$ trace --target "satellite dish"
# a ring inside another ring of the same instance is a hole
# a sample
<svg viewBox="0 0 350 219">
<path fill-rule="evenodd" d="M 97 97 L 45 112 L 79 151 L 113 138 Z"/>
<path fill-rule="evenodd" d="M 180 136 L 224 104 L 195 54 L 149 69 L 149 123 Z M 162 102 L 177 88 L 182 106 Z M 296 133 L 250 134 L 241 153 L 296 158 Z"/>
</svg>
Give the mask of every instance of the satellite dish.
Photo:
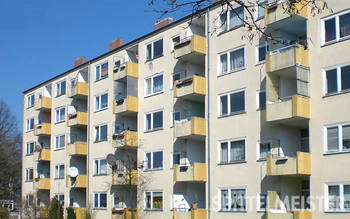
<svg viewBox="0 0 350 219">
<path fill-rule="evenodd" d="M 68 170 L 68 175 L 72 177 L 77 177 L 79 173 L 78 169 L 75 167 L 70 167 Z"/>
<path fill-rule="evenodd" d="M 110 166 L 115 166 L 117 159 L 114 154 L 108 154 L 106 158 L 107 162 Z"/>
</svg>

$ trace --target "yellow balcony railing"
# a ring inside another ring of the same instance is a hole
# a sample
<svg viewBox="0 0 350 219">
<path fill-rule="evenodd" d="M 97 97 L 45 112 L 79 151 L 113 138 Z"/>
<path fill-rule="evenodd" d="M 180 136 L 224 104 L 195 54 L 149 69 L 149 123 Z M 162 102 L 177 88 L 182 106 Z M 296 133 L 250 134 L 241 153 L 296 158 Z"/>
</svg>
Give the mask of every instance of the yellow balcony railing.
<svg viewBox="0 0 350 219">
<path fill-rule="evenodd" d="M 138 135 L 137 131 L 130 131 L 128 130 L 124 132 L 119 134 L 114 134 L 113 137 L 113 147 L 122 148 L 122 147 L 126 147 L 137 148 L 138 146 Z"/>
<path fill-rule="evenodd" d="M 74 207 L 74 211 L 76 216 L 76 219 L 84 219 L 86 218 L 86 214 L 87 212 L 86 208 L 78 207 Z"/>
<path fill-rule="evenodd" d="M 113 77 L 116 81 L 125 79 L 127 77 L 131 77 L 138 78 L 139 76 L 139 67 L 138 63 L 128 62 L 126 62 L 125 65 L 123 65 L 118 68 L 114 70 L 114 75 Z"/>
<path fill-rule="evenodd" d="M 175 124 L 175 130 L 174 128 L 176 138 L 193 137 L 205 137 L 206 135 L 206 119 L 204 118 L 196 117 L 192 117 L 191 120 L 188 121 L 188 120 L 177 122 Z"/>
<path fill-rule="evenodd" d="M 186 80 L 176 81 L 175 83 L 174 96 L 177 98 L 185 97 L 189 97 L 204 96 L 206 95 L 206 81 L 205 77 L 195 75 L 191 78 L 185 79 Z"/>
<path fill-rule="evenodd" d="M 76 177 L 72 177 L 68 176 L 66 178 L 66 186 L 69 188 L 87 188 L 87 175 L 85 174 L 80 174 Z"/>
<path fill-rule="evenodd" d="M 138 97 L 128 96 L 126 98 L 114 101 L 114 114 L 118 114 L 123 115 L 121 114 L 137 113 L 138 111 Z"/>
<path fill-rule="evenodd" d="M 40 208 L 39 206 L 39 218 L 44 218 L 44 219 L 49 217 L 49 207 L 45 207 L 41 206 Z"/>
<path fill-rule="evenodd" d="M 67 144 L 66 152 L 68 156 L 86 156 L 87 154 L 87 142 L 77 141 L 76 142 Z"/>
<path fill-rule="evenodd" d="M 112 219 L 138 219 L 138 211 L 136 210 L 132 212 L 131 210 L 127 209 L 115 210 L 117 209 L 112 209 Z M 132 217 L 132 213 L 134 213 L 134 217 Z"/>
<path fill-rule="evenodd" d="M 112 185 L 117 186 L 122 186 L 129 185 L 134 186 L 138 185 L 138 171 L 136 170 L 127 170 L 125 171 L 116 171 L 112 173 Z"/>
<path fill-rule="evenodd" d="M 87 97 L 88 95 L 89 90 L 88 85 L 88 83 L 82 82 L 77 82 L 72 88 L 71 86 L 71 90 L 69 94 L 69 97 L 73 98 L 76 97 Z"/>
<path fill-rule="evenodd" d="M 206 38 L 198 35 L 192 35 L 191 37 L 181 40 L 179 43 L 175 44 L 174 49 L 174 57 L 178 59 L 192 54 L 197 55 L 205 55 L 207 52 Z"/>
<path fill-rule="evenodd" d="M 34 127 L 34 135 L 38 136 L 47 135 L 51 135 L 51 123 L 50 123 L 43 122 L 39 125 L 36 124 Z"/>
<path fill-rule="evenodd" d="M 51 150 L 49 149 L 42 149 L 39 151 L 35 151 L 33 155 L 33 160 L 36 161 L 51 161 Z"/>
<path fill-rule="evenodd" d="M 285 120 L 283 121 L 288 122 L 288 120 L 293 121 L 293 119 L 310 119 L 310 102 L 309 98 L 304 97 L 297 95 L 295 95 L 290 98 L 286 100 L 278 102 L 270 103 L 266 104 L 266 122 L 280 121 Z"/>
<path fill-rule="evenodd" d="M 270 72 L 281 71 L 285 69 L 287 70 L 293 67 L 303 66 L 305 67 L 309 67 L 309 50 L 304 48 L 304 46 L 297 44 L 296 44 L 279 49 L 266 54 L 266 72 Z"/>
<path fill-rule="evenodd" d="M 205 209 L 193 209 L 190 211 L 186 212 L 180 211 L 176 211 L 174 208 L 173 215 L 173 219 L 207 219 L 207 210 Z"/>
<path fill-rule="evenodd" d="M 69 127 L 76 126 L 87 126 L 88 124 L 88 113 L 86 112 L 78 112 L 73 116 L 69 116 L 68 119 L 67 124 Z"/>
<path fill-rule="evenodd" d="M 301 175 L 311 175 L 311 154 L 309 153 L 301 152 L 297 152 L 297 156 L 295 157 L 286 157 L 288 158 L 275 157 L 272 155 L 268 155 L 267 158 L 267 165 L 266 163 L 267 170 L 266 172 L 267 176 L 285 176 L 296 175 L 294 176 Z"/>
<path fill-rule="evenodd" d="M 174 165 L 174 173 L 173 180 L 176 182 L 206 182 L 207 180 L 207 164 L 203 163 L 194 163 L 193 166 L 184 166 Z"/>
<path fill-rule="evenodd" d="M 48 111 L 52 109 L 52 98 L 48 97 L 41 97 L 41 99 L 36 100 L 34 106 L 35 109 L 38 110 L 46 110 Z"/>
<path fill-rule="evenodd" d="M 269 4 L 265 9 L 265 25 L 270 25 L 276 22 L 286 20 L 290 21 L 286 24 L 290 24 L 289 22 L 291 22 L 296 20 L 297 19 L 306 19 L 308 18 L 309 10 L 309 6 L 306 0 L 304 0 L 297 2 L 292 5 L 292 7 L 288 7 L 289 1 L 287 1 L 283 3 L 278 3 L 277 0 L 276 1 Z"/>
<path fill-rule="evenodd" d="M 35 179 L 35 181 L 33 185 L 34 186 L 34 190 L 50 190 L 51 186 L 51 185 L 50 181 L 51 182 L 50 178 L 39 178 Z"/>
</svg>

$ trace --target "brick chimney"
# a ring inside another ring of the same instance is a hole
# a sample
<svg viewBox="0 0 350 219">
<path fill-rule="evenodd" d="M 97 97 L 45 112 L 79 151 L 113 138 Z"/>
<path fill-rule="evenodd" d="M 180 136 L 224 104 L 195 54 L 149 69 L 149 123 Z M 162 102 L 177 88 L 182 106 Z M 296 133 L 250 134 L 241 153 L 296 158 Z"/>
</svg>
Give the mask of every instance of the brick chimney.
<svg viewBox="0 0 350 219">
<path fill-rule="evenodd" d="M 166 18 L 154 24 L 154 30 L 160 29 L 161 28 L 172 23 L 173 21 L 174 20 L 170 17 Z"/>
<path fill-rule="evenodd" d="M 123 45 L 124 43 L 123 38 L 120 37 L 118 38 L 117 39 L 110 42 L 109 47 L 109 51 L 113 50 Z"/>
<path fill-rule="evenodd" d="M 86 58 L 87 57 L 83 56 L 82 57 L 75 59 L 74 64 L 74 68 L 79 66 L 85 63 L 86 62 Z"/>
</svg>

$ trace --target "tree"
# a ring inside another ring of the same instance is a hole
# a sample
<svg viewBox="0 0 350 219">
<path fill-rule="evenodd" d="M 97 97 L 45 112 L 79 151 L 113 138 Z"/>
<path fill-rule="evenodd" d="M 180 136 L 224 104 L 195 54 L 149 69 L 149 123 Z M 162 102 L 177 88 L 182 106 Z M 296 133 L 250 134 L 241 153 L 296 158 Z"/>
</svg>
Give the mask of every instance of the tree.
<svg viewBox="0 0 350 219">
<path fill-rule="evenodd" d="M 63 217 L 63 208 L 61 203 L 58 199 L 54 197 L 51 201 L 50 206 L 48 217 L 50 219 L 62 219 Z"/>
</svg>

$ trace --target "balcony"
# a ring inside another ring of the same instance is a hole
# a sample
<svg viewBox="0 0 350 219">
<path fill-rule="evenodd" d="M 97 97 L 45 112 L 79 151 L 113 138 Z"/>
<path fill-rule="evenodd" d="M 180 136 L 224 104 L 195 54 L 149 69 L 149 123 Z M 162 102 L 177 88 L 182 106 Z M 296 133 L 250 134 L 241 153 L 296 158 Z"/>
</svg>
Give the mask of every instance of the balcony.
<svg viewBox="0 0 350 219">
<path fill-rule="evenodd" d="M 283 3 L 273 2 L 268 5 L 265 9 L 265 25 L 271 25 L 275 28 L 281 27 L 285 27 L 291 24 L 294 25 L 298 25 L 298 23 L 307 19 L 308 19 L 309 9 L 308 3 L 304 0 L 295 4 L 295 7 L 290 8 L 290 10 L 288 10 L 288 6 L 286 4 L 288 3 Z"/>
<path fill-rule="evenodd" d="M 132 211 L 129 209 L 119 209 L 121 210 L 112 209 L 112 219 L 138 219 L 138 214 L 137 209 L 134 214 L 134 218 L 132 218 Z"/>
<path fill-rule="evenodd" d="M 35 181 L 33 185 L 35 191 L 36 190 L 50 190 L 51 187 L 50 182 L 50 178 L 39 178 L 35 179 Z"/>
<path fill-rule="evenodd" d="M 113 141 L 112 143 L 114 148 L 137 148 L 138 146 L 138 135 L 137 131 L 131 131 L 127 130 L 122 133 L 113 135 Z"/>
<path fill-rule="evenodd" d="M 71 86 L 71 91 L 69 93 L 69 97 L 72 98 L 82 99 L 87 98 L 89 90 L 88 85 L 88 83 L 82 82 L 77 82 L 72 88 Z"/>
<path fill-rule="evenodd" d="M 290 75 L 295 75 L 297 71 L 297 68 L 300 68 L 300 66 L 309 67 L 309 50 L 303 46 L 298 44 L 288 46 L 271 52 L 266 54 L 266 72 L 275 72 L 278 74 L 287 76 Z"/>
<path fill-rule="evenodd" d="M 295 157 L 275 157 L 272 155 L 268 155 L 267 158 L 267 162 L 266 166 L 267 168 L 266 175 L 269 176 L 300 176 L 304 175 L 308 176 L 311 175 L 311 154 L 309 153 L 301 152 L 297 152 L 297 156 Z"/>
<path fill-rule="evenodd" d="M 34 127 L 34 135 L 37 136 L 51 135 L 51 123 L 43 122 L 40 124 L 36 124 Z"/>
<path fill-rule="evenodd" d="M 48 218 L 49 216 L 49 207 L 45 207 L 41 206 L 40 208 L 39 206 L 39 218 Z"/>
<path fill-rule="evenodd" d="M 197 117 L 193 117 L 189 120 L 183 120 L 175 123 L 175 130 L 174 128 L 176 138 L 185 138 L 198 139 L 200 140 L 205 138 L 206 134 L 206 119 L 204 118 Z"/>
<path fill-rule="evenodd" d="M 68 116 L 67 126 L 68 125 L 70 127 L 83 127 L 88 125 L 88 113 L 86 112 L 75 112 L 77 113 Z"/>
<path fill-rule="evenodd" d="M 114 73 L 113 77 L 115 81 L 124 81 L 127 77 L 131 77 L 138 78 L 139 76 L 139 67 L 138 63 L 128 62 L 125 63 L 125 64 L 118 67 L 114 69 Z"/>
<path fill-rule="evenodd" d="M 207 52 L 206 39 L 207 38 L 197 35 L 192 35 L 192 36 L 181 40 L 181 41 L 174 45 L 174 56 L 176 59 L 180 59 L 184 61 L 188 61 L 196 63 L 200 61 L 201 57 L 203 59 Z"/>
<path fill-rule="evenodd" d="M 114 114 L 125 115 L 136 114 L 138 111 L 138 97 L 128 96 L 126 98 L 120 99 L 114 101 Z"/>
<path fill-rule="evenodd" d="M 207 210 L 205 209 L 192 209 L 191 211 L 187 212 L 178 211 L 174 210 L 173 213 L 173 219 L 207 219 Z"/>
<path fill-rule="evenodd" d="M 34 106 L 35 110 L 37 110 L 50 111 L 52 108 L 52 98 L 48 97 L 41 97 L 40 99 L 36 100 Z"/>
<path fill-rule="evenodd" d="M 292 212 L 278 213 L 266 212 L 266 219 L 312 219 L 312 212 L 307 210 L 296 210 Z"/>
<path fill-rule="evenodd" d="M 296 125 L 301 125 L 301 123 L 306 123 L 310 118 L 310 102 L 309 98 L 304 97 L 297 95 L 293 95 L 293 96 L 279 102 L 267 103 L 266 106 L 266 122 L 276 122 L 285 124 Z"/>
<path fill-rule="evenodd" d="M 87 175 L 85 174 L 80 174 L 76 177 L 73 177 L 67 176 L 66 181 L 66 186 L 69 188 L 87 188 Z"/>
<path fill-rule="evenodd" d="M 87 156 L 87 142 L 77 141 L 76 142 L 67 144 L 66 152 L 68 156 Z"/>
<path fill-rule="evenodd" d="M 39 151 L 35 151 L 33 155 L 33 160 L 36 161 L 46 161 L 50 162 L 51 160 L 51 150 L 49 149 L 42 149 Z"/>
<path fill-rule="evenodd" d="M 84 219 L 86 218 L 85 214 L 86 216 L 86 208 L 78 207 L 74 207 L 74 210 L 76 215 L 76 219 Z"/>
<path fill-rule="evenodd" d="M 204 97 L 206 94 L 206 79 L 207 78 L 195 75 L 193 77 L 182 80 L 177 81 L 175 82 L 174 97 L 179 98 L 187 99 L 188 100 L 204 102 Z"/>
<path fill-rule="evenodd" d="M 123 186 L 127 185 L 136 186 L 138 185 L 138 171 L 136 170 L 132 170 L 131 172 L 129 171 L 116 171 L 112 173 L 112 185 L 115 186 Z"/>
<path fill-rule="evenodd" d="M 174 182 L 206 182 L 207 180 L 207 164 L 203 163 L 194 163 L 193 166 L 188 166 L 174 165 L 174 174 L 173 178 Z"/>
</svg>

